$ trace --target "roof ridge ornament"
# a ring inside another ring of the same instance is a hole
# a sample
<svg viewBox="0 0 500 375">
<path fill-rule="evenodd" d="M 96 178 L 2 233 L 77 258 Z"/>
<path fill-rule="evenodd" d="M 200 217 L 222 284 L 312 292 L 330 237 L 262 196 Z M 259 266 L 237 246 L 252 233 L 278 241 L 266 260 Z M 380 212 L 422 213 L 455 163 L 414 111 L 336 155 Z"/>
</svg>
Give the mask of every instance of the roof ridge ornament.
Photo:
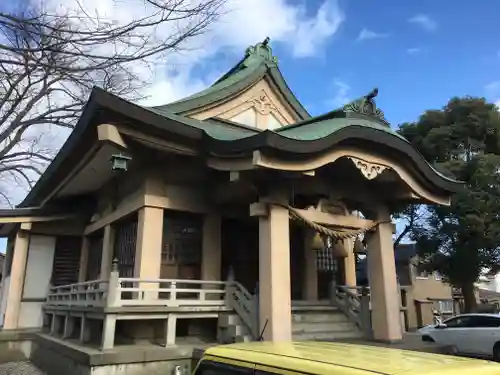
<svg viewBox="0 0 500 375">
<path fill-rule="evenodd" d="M 247 48 L 245 54 L 246 60 L 255 58 L 259 58 L 271 63 L 277 64 L 277 57 L 273 56 L 271 47 L 270 46 L 270 38 L 266 37 L 263 41 L 256 44 Z"/>
<path fill-rule="evenodd" d="M 377 96 L 379 91 L 378 88 L 374 88 L 371 92 L 359 99 L 353 101 L 343 106 L 343 111 L 349 113 L 357 113 L 371 117 L 376 117 L 378 121 L 379 121 L 389 126 L 389 122 L 385 118 L 384 112 L 377 107 L 374 98 Z"/>
</svg>

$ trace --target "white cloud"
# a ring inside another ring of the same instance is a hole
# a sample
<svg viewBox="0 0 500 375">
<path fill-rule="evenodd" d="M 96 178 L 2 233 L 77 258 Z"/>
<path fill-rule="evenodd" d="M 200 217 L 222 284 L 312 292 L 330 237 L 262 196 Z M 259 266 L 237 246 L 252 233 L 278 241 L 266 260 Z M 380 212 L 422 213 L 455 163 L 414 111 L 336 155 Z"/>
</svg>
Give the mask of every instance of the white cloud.
<svg viewBox="0 0 500 375">
<path fill-rule="evenodd" d="M 407 54 L 412 55 L 417 55 L 422 53 L 423 51 L 423 49 L 419 47 L 416 47 L 412 48 L 408 48 L 406 51 Z"/>
<path fill-rule="evenodd" d="M 319 8 L 315 17 L 299 22 L 298 28 L 296 30 L 298 38 L 295 40 L 294 47 L 294 55 L 297 57 L 304 57 L 316 54 L 318 49 L 323 46 L 327 39 L 335 34 L 345 19 L 345 15 L 340 9 L 337 1 L 325 1 Z"/>
<path fill-rule="evenodd" d="M 211 83 L 215 73 L 219 74 L 225 71 L 213 72 L 203 79 L 194 79 L 193 74 L 196 68 L 222 51 L 229 51 L 237 62 L 247 47 L 269 36 L 272 43 L 284 45 L 294 57 L 301 58 L 320 55 L 326 42 L 334 35 L 345 20 L 345 16 L 340 8 L 337 0 L 325 0 L 311 15 L 303 5 L 295 5 L 286 0 L 227 0 L 222 10 L 222 15 L 218 23 L 213 24 L 208 32 L 192 39 L 184 47 L 184 53 L 169 56 L 153 62 L 153 69 L 150 61 L 147 67 L 139 65 L 135 68 L 140 76 L 153 83 L 144 93 L 149 97 L 140 104 L 156 105 L 163 104 L 182 98 L 199 90 Z M 124 0 L 120 2 L 113 0 L 82 0 L 77 3 L 90 14 L 98 14 L 101 19 L 106 18 L 114 23 L 121 24 L 146 13 L 143 0 Z M 75 0 L 48 0 L 56 8 L 64 7 L 66 9 L 77 6 Z M 173 27 L 166 25 L 156 33 L 169 33 L 168 27 Z M 175 72 L 170 68 L 175 65 Z"/>
<path fill-rule="evenodd" d="M 174 101 L 198 91 L 210 84 L 230 67 L 230 62 L 225 66 L 219 64 L 202 78 L 197 74 L 197 69 L 221 53 L 229 54 L 234 62 L 241 58 L 246 48 L 269 36 L 274 45 L 279 44 L 289 51 L 290 55 L 296 58 L 314 57 L 322 54 L 325 45 L 345 21 L 345 15 L 340 8 L 337 0 L 325 0 L 315 9 L 306 9 L 305 5 L 292 3 L 288 0 L 228 0 L 222 9 L 220 21 L 212 25 L 207 32 L 191 39 L 182 47 L 182 52 L 153 58 L 143 62 L 134 62 L 130 67 L 141 80 L 152 83 L 140 93 L 147 98 L 139 103 L 146 105 L 160 105 Z M 115 25 L 125 24 L 151 13 L 143 0 L 79 0 L 27 0 L 35 4 L 41 4 L 47 10 L 78 15 L 84 12 L 86 16 L 95 16 L 101 22 L 109 22 Z M 44 142 L 50 150 L 58 149 L 67 138 L 68 132 L 56 127 L 44 133 Z M 142 31 L 151 33 L 151 38 L 163 38 L 172 33 L 177 25 L 171 23 Z M 25 194 L 24 190 L 16 188 L 10 194 L 17 203 Z M 120 46 L 103 44 L 102 51 L 112 51 Z M 184 0 L 188 3 L 199 3 L 201 0 Z M 39 127 L 36 132 L 40 134 Z M 82 27 L 88 27 L 90 23 Z"/>
<path fill-rule="evenodd" d="M 484 86 L 484 89 L 487 97 L 495 99 L 491 99 L 498 108 L 500 109 L 500 97 L 499 99 L 500 93 L 500 81 L 492 81 Z"/>
<path fill-rule="evenodd" d="M 484 90 L 485 88 L 486 95 L 490 96 L 498 96 L 500 93 L 500 81 L 493 81 L 485 85 Z"/>
<path fill-rule="evenodd" d="M 341 107 L 346 104 L 350 101 L 349 94 L 351 87 L 345 82 L 337 78 L 334 82 L 335 90 L 336 88 L 336 93 L 334 97 L 332 99 L 329 104 L 331 104 L 334 108 L 338 108 Z"/>
<path fill-rule="evenodd" d="M 417 14 L 409 19 L 408 22 L 418 25 L 425 30 L 429 32 L 432 32 L 436 30 L 438 26 L 437 22 L 434 20 L 429 16 L 425 14 Z"/>
<path fill-rule="evenodd" d="M 385 38 L 389 36 L 388 34 L 375 32 L 366 28 L 363 28 L 360 32 L 357 39 L 358 41 L 369 40 Z"/>
</svg>

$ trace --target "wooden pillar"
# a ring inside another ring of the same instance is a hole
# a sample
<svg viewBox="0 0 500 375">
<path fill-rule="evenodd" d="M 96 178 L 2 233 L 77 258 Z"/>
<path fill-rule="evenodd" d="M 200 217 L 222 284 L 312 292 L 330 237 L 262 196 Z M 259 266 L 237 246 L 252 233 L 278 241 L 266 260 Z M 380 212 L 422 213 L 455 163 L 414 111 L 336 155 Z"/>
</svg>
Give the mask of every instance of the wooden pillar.
<svg viewBox="0 0 500 375">
<path fill-rule="evenodd" d="M 86 316 L 85 314 L 84 314 L 81 319 L 80 329 L 79 340 L 81 343 L 85 343 L 91 340 L 91 336 L 90 322 L 89 320 Z"/>
<path fill-rule="evenodd" d="M 64 318 L 64 327 L 63 334 L 62 338 L 65 339 L 70 338 L 72 337 L 75 325 L 75 320 L 76 318 L 69 315 L 69 312 Z"/>
<path fill-rule="evenodd" d="M 388 222 L 378 225 L 374 231 L 368 234 L 368 249 L 367 256 L 369 272 L 369 279 L 371 292 L 372 318 L 373 336 L 375 340 L 390 342 L 398 341 L 402 339 L 402 331 L 400 321 L 400 305 L 398 287 L 397 283 L 395 261 L 392 237 L 392 232 L 393 226 L 389 221 L 390 215 L 387 209 L 380 207 L 377 211 L 374 220 L 384 221 Z"/>
<path fill-rule="evenodd" d="M 317 256 L 317 252 L 312 247 L 312 239 L 314 235 L 314 231 L 309 229 L 304 229 L 304 265 L 305 269 L 303 283 L 303 300 L 311 300 L 313 301 L 318 299 L 318 277 Z"/>
<path fill-rule="evenodd" d="M 203 225 L 202 242 L 202 255 L 201 276 L 202 280 L 210 280 L 221 281 L 221 219 L 220 215 L 210 213 L 205 216 Z"/>
<path fill-rule="evenodd" d="M 23 230 L 19 230 L 16 235 L 14 244 L 10 277 L 10 282 L 8 286 L 8 290 L 3 291 L 3 293 L 7 293 L 7 303 L 3 325 L 3 329 L 14 329 L 18 328 L 18 320 L 21 310 L 21 301 L 24 284 L 30 236 L 29 232 Z"/>
<path fill-rule="evenodd" d="M 164 212 L 163 208 L 149 207 L 144 207 L 139 210 L 134 270 L 134 277 L 145 279 L 160 279 L 161 275 L 162 251 L 163 224 Z M 145 294 L 144 298 L 151 299 L 158 299 L 158 293 L 157 289 L 162 286 L 157 283 L 147 282 L 149 283 L 138 283 L 137 287 L 143 289 L 153 289 Z"/>
<path fill-rule="evenodd" d="M 4 275 L 2 276 L 2 280 L 0 283 L 0 291 L 2 290 L 2 286 L 6 276 L 7 276 L 8 264 L 10 258 L 12 258 L 14 248 L 15 238 L 16 237 L 10 237 L 7 239 L 6 252 L 4 255 L 4 261 L 2 267 L 2 271 L 1 275 Z M 0 293 L 0 303 L 1 301 L 1 295 Z"/>
<path fill-rule="evenodd" d="M 292 337 L 291 298 L 290 265 L 290 243 L 289 214 L 287 209 L 270 203 L 267 207 L 267 215 L 259 216 L 259 282 L 260 288 L 259 299 L 259 313 L 260 329 L 266 341 L 291 341 Z M 277 195 L 273 199 L 279 199 L 284 202 L 284 197 Z"/>
<path fill-rule="evenodd" d="M 104 227 L 103 243 L 101 259 L 101 263 L 100 280 L 108 280 L 110 275 L 114 249 L 114 242 L 115 232 L 113 227 L 110 223 Z"/>
<path fill-rule="evenodd" d="M 173 313 L 169 314 L 167 319 L 165 322 L 165 347 L 175 345 L 176 337 L 176 336 L 177 314 Z"/>
<path fill-rule="evenodd" d="M 82 282 L 86 281 L 87 271 L 88 266 L 89 248 L 89 240 L 88 236 L 83 236 L 82 240 L 80 258 L 78 281 L 78 282 Z"/>
<path fill-rule="evenodd" d="M 163 227 L 163 219 L 164 211 L 162 208 L 150 207 L 144 207 L 139 210 L 136 248 L 134 273 L 135 277 L 141 278 L 160 279 L 162 245 Z"/>
<path fill-rule="evenodd" d="M 354 239 L 344 239 L 344 245 L 348 253 L 347 257 L 343 258 L 344 264 L 344 268 L 345 278 L 344 282 L 346 286 L 352 287 L 356 287 L 356 264 L 354 250 Z"/>
<path fill-rule="evenodd" d="M 105 315 L 103 323 L 103 328 L 101 346 L 101 350 L 112 349 L 114 346 L 115 335 L 116 325 L 116 316 L 111 314 L 107 314 L 109 315 Z"/>
</svg>

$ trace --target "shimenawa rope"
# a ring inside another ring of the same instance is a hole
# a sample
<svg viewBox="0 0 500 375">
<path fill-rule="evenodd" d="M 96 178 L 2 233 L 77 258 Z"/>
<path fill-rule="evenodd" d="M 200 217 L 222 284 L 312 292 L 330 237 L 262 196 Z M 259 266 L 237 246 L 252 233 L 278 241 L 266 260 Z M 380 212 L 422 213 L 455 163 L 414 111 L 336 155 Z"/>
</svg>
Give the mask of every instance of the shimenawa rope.
<svg viewBox="0 0 500 375">
<path fill-rule="evenodd" d="M 277 203 L 272 203 L 272 204 L 288 209 L 289 213 L 291 219 L 295 220 L 300 221 L 307 226 L 313 229 L 317 232 L 326 236 L 330 236 L 337 240 L 341 240 L 353 238 L 368 231 L 383 223 L 387 223 L 389 221 L 378 221 L 364 228 L 361 228 L 357 230 L 339 231 L 333 230 L 324 226 L 314 222 L 306 218 L 296 209 L 288 205 L 281 204 Z"/>
</svg>

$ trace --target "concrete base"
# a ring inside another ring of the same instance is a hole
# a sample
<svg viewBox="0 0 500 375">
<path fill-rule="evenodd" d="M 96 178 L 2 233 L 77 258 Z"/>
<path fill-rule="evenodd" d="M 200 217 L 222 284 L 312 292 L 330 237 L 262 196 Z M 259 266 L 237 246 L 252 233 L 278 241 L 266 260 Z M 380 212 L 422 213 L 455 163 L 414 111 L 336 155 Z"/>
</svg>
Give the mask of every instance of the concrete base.
<svg viewBox="0 0 500 375">
<path fill-rule="evenodd" d="M 194 347 L 189 345 L 167 348 L 150 345 L 137 345 L 118 347 L 105 351 L 84 347 L 43 334 L 39 334 L 36 338 L 36 344 L 31 356 L 31 361 L 48 375 L 58 375 L 62 374 L 75 375 L 105 375 L 109 374 L 118 375 L 124 374 L 131 375 L 168 375 L 172 374 L 176 366 L 181 366 L 182 374 L 190 374 L 197 362 L 193 357 L 193 351 Z"/>
<path fill-rule="evenodd" d="M 34 329 L 24 329 L 22 330 L 0 330 L 0 364 L 3 363 L 18 361 L 25 361 L 30 358 L 33 347 L 33 341 L 39 331 Z"/>
</svg>

